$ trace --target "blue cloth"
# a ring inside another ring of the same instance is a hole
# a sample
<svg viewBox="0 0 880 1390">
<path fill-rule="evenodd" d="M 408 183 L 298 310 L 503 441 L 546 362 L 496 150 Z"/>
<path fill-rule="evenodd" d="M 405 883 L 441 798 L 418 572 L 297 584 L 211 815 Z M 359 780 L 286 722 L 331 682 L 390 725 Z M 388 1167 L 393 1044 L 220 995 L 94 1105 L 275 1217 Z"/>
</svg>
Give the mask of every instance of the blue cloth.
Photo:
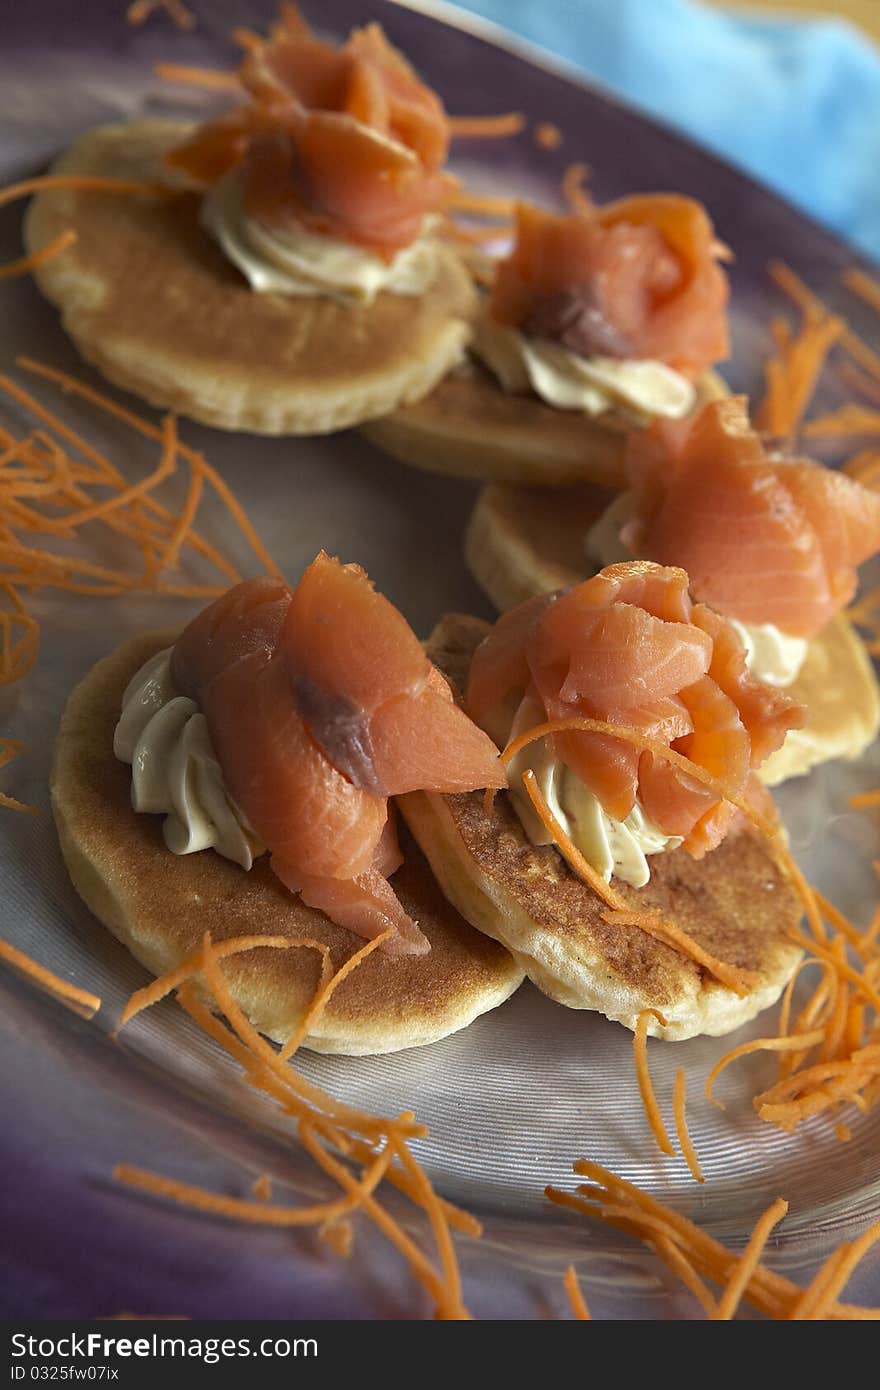
<svg viewBox="0 0 880 1390">
<path fill-rule="evenodd" d="M 707 8 L 693 0 L 462 0 L 462 7 L 493 20 L 573 62 L 637 106 L 677 126 L 759 178 L 880 260 L 880 51 L 853 26 L 836 19 L 755 15 Z"/>
</svg>

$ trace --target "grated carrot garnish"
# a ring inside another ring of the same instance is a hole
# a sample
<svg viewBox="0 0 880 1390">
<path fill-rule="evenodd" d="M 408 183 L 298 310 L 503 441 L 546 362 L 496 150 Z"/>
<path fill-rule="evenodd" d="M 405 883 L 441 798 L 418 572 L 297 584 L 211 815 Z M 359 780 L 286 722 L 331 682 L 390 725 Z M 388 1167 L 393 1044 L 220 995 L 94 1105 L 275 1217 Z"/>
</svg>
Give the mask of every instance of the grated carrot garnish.
<svg viewBox="0 0 880 1390">
<path fill-rule="evenodd" d="M 251 1190 L 254 1197 L 261 1201 L 270 1201 L 272 1196 L 272 1182 L 268 1173 L 261 1173 L 254 1181 L 251 1186 Z"/>
<path fill-rule="evenodd" d="M 0 769 L 6 766 L 16 757 L 25 745 L 22 740 L 5 737 L 0 737 Z M 38 808 L 28 805 L 5 793 L 0 793 L 0 806 L 28 814 L 38 814 Z M 0 653 L 0 661 L 4 662 L 11 659 L 11 655 L 5 640 Z M 6 683 L 6 673 L 0 664 L 0 684 Z M 2 614 L 0 617 L 10 619 L 13 615 Z"/>
<path fill-rule="evenodd" d="M 647 1054 L 647 1027 L 650 1016 L 656 1016 L 663 1025 L 667 1022 L 657 1010 L 648 1008 L 639 1012 L 634 1033 L 634 1056 L 637 1081 L 642 1102 L 651 1129 L 658 1146 L 663 1153 L 672 1157 L 674 1150 L 663 1123 L 650 1076 Z"/>
<path fill-rule="evenodd" d="M 544 1193 L 555 1204 L 621 1229 L 650 1245 L 667 1266 L 685 1282 L 711 1317 L 718 1313 L 713 1298 L 701 1280 L 708 1279 L 723 1289 L 739 1274 L 742 1280 L 741 1298 L 773 1319 L 787 1319 L 805 1292 L 788 1279 L 766 1268 L 760 1261 L 760 1250 L 753 1269 L 743 1268 L 743 1257 L 723 1246 L 674 1209 L 596 1163 L 583 1159 L 574 1162 L 574 1172 L 591 1180 L 573 1193 L 551 1186 Z M 870 1309 L 829 1301 L 822 1315 L 829 1319 L 880 1319 L 880 1309 Z"/>
<path fill-rule="evenodd" d="M 339 1258 L 349 1258 L 352 1252 L 354 1239 L 354 1233 L 351 1221 L 345 1218 L 338 1218 L 332 1221 L 323 1223 L 319 1229 L 319 1238 L 330 1247 Z"/>
<path fill-rule="evenodd" d="M 118 1164 L 113 1171 L 114 1179 L 124 1185 L 203 1211 L 251 1224 L 285 1227 L 310 1225 L 335 1219 L 357 1207 L 381 1182 L 391 1158 L 391 1148 L 387 1143 L 372 1165 L 345 1196 L 311 1206 L 293 1207 L 229 1197 L 127 1164 Z"/>
<path fill-rule="evenodd" d="M 458 212 L 474 214 L 490 217 L 497 217 L 509 222 L 514 213 L 516 205 L 515 199 L 476 194 L 460 188 L 451 195 L 448 205 Z"/>
<path fill-rule="evenodd" d="M 90 1019 L 99 1011 L 102 1002 L 99 996 L 70 984 L 4 940 L 0 938 L 0 959 L 24 976 L 38 987 L 83 1017 Z"/>
<path fill-rule="evenodd" d="M 591 171 L 588 165 L 578 162 L 570 165 L 565 172 L 562 182 L 562 190 L 563 196 L 571 212 L 583 216 L 591 216 L 595 210 L 594 204 L 585 187 Z"/>
<path fill-rule="evenodd" d="M 592 1320 L 588 1306 L 583 1296 L 574 1266 L 570 1264 L 565 1273 L 563 1282 L 574 1316 L 576 1320 Z"/>
<path fill-rule="evenodd" d="M 859 268 L 851 268 L 843 272 L 841 278 L 846 287 L 859 296 L 874 309 L 880 312 L 880 283 Z"/>
<path fill-rule="evenodd" d="M 447 217 L 443 221 L 440 229 L 442 234 L 457 242 L 461 242 L 466 247 L 479 247 L 489 244 L 509 235 L 512 230 L 512 224 L 497 224 L 474 226 L 466 226 L 457 222 L 452 218 Z"/>
<path fill-rule="evenodd" d="M 743 1254 L 731 1274 L 719 1302 L 713 1320 L 731 1320 L 734 1316 L 747 1286 L 760 1262 L 763 1251 L 774 1228 L 787 1213 L 789 1204 L 782 1198 L 777 1198 L 758 1220 Z"/>
<path fill-rule="evenodd" d="M 178 965 L 131 995 L 115 1029 L 116 1035 L 141 1012 L 159 1002 L 202 971 L 203 947 L 199 948 Z M 298 948 L 313 949 L 321 954 L 325 975 L 329 960 L 329 946 L 310 938 L 253 935 L 232 938 L 216 943 L 213 948 L 215 956 L 220 959 L 256 949 L 285 949 Z"/>
<path fill-rule="evenodd" d="M 523 749 L 536 740 L 553 734 L 578 731 L 599 733 L 609 735 L 647 751 L 682 771 L 714 792 L 720 801 L 727 801 L 745 814 L 749 820 L 769 838 L 774 838 L 776 828 L 742 797 L 706 770 L 681 753 L 636 729 L 586 717 L 574 717 L 543 722 L 524 732 L 506 746 L 499 756 L 505 767 Z"/>
<path fill-rule="evenodd" d="M 518 135 L 526 126 L 525 116 L 519 111 L 492 116 L 452 116 L 447 120 L 452 138 L 504 138 Z"/>
<path fill-rule="evenodd" d="M 136 1173 L 139 1187 L 221 1216 L 264 1224 L 319 1224 L 319 1236 L 342 1255 L 350 1252 L 353 1233 L 348 1216 L 360 1209 L 394 1245 L 435 1302 L 439 1317 L 467 1317 L 450 1227 L 479 1236 L 479 1223 L 438 1196 L 408 1147 L 409 1140 L 426 1134 L 410 1111 L 402 1111 L 395 1119 L 369 1115 L 339 1102 L 298 1074 L 250 1025 L 231 996 L 219 965 L 223 955 L 258 948 L 272 940 L 287 942 L 289 938 L 241 938 L 214 946 L 206 933 L 198 963 L 195 956 L 135 997 L 135 1007 L 126 1011 L 127 1018 L 176 987 L 178 1002 L 200 1027 L 239 1062 L 249 1083 L 278 1103 L 294 1121 L 296 1137 L 313 1160 L 343 1191 L 339 1198 L 307 1208 L 267 1207 L 261 1202 L 240 1201 L 151 1174 Z M 374 1195 L 381 1181 L 391 1182 L 426 1214 L 441 1257 L 439 1270 Z M 191 981 L 200 963 L 214 1007 L 225 1016 L 225 1023 L 195 996 Z M 319 998 L 326 1006 L 328 981 L 326 969 L 309 1011 L 316 1017 Z M 360 1178 L 348 1168 L 350 1162 L 362 1166 Z M 343 979 L 342 970 L 328 982 Z"/>
<path fill-rule="evenodd" d="M 772 262 L 769 268 L 771 277 L 787 296 L 807 314 L 816 318 L 830 316 L 825 306 L 790 268 L 781 262 Z M 841 347 L 873 377 L 880 378 L 880 357 L 860 338 L 844 324 L 839 340 Z"/>
<path fill-rule="evenodd" d="M 674 1118 L 679 1146 L 692 1175 L 698 1183 L 703 1183 L 705 1178 L 700 1167 L 698 1157 L 689 1132 L 686 1115 L 686 1078 L 684 1067 L 679 1067 L 676 1073 L 674 1084 L 673 1099 Z"/>
<path fill-rule="evenodd" d="M 185 31 L 194 30 L 197 21 L 195 14 L 180 0 L 133 0 L 126 12 L 127 23 L 133 26 L 141 26 L 155 12 L 161 11 L 167 14 L 178 28 Z"/>
<path fill-rule="evenodd" d="M 241 85 L 237 72 L 232 71 L 205 69 L 199 67 L 165 62 L 154 65 L 153 73 L 161 80 L 202 87 L 209 90 L 240 91 Z"/>
<path fill-rule="evenodd" d="M 880 410 L 872 409 L 858 404 L 850 403 L 829 414 L 811 420 L 804 428 L 804 435 L 808 437 L 821 437 L 841 435 L 867 435 L 880 434 Z"/>
<path fill-rule="evenodd" d="M 848 798 L 848 805 L 855 809 L 866 809 L 880 806 L 880 789 L 872 789 L 872 790 L 854 795 Z"/>
<path fill-rule="evenodd" d="M 534 127 L 533 137 L 535 144 L 540 148 L 546 150 L 554 150 L 560 147 L 563 141 L 563 134 L 559 127 L 550 122 L 541 122 Z"/>
<path fill-rule="evenodd" d="M 798 333 L 794 334 L 782 320 L 771 325 L 776 345 L 776 354 L 765 362 L 765 395 L 755 416 L 758 428 L 776 437 L 790 439 L 797 431 L 808 408 L 829 351 L 845 334 L 845 325 L 843 319 L 828 313 L 819 302 L 800 303 L 803 317 Z M 788 274 L 787 268 L 776 265 L 771 268 L 771 275 L 779 282 L 778 276 Z"/>
<path fill-rule="evenodd" d="M 662 917 L 654 910 L 635 911 L 594 869 L 576 847 L 554 814 L 540 791 L 532 769 L 526 769 L 522 775 L 524 786 L 533 806 L 573 873 L 587 883 L 609 906 L 602 918 L 610 925 L 633 926 L 656 938 L 667 946 L 688 956 L 741 996 L 745 996 L 758 980 L 754 973 L 720 961 L 674 923 Z"/>
<path fill-rule="evenodd" d="M 758 1051 L 799 1051 L 812 1048 L 822 1042 L 825 1034 L 823 1029 L 816 1029 L 810 1032 L 769 1038 L 756 1039 L 739 1045 L 724 1055 L 711 1070 L 705 1080 L 704 1089 L 706 1097 L 722 1110 L 726 1107 L 713 1094 L 713 1086 L 719 1075 L 734 1061 Z"/>
<path fill-rule="evenodd" d="M 278 1060 L 288 1061 L 297 1051 L 315 1023 L 325 1010 L 330 999 L 337 988 L 366 958 L 379 948 L 395 933 L 389 928 L 364 944 L 328 979 L 324 979 L 294 1033 L 281 1049 Z M 325 955 L 325 965 L 329 963 L 329 958 Z"/>
<path fill-rule="evenodd" d="M 35 176 L 0 188 L 0 207 L 36 193 L 52 190 L 107 193 L 116 193 L 124 195 L 141 195 L 150 197 L 167 198 L 175 196 L 174 190 L 168 185 L 143 181 L 85 174 L 49 174 Z"/>
<path fill-rule="evenodd" d="M 16 278 L 30 273 L 54 258 L 77 241 L 77 234 L 71 227 L 62 231 L 50 242 L 38 250 L 13 261 L 0 266 L 0 280 Z"/>
</svg>

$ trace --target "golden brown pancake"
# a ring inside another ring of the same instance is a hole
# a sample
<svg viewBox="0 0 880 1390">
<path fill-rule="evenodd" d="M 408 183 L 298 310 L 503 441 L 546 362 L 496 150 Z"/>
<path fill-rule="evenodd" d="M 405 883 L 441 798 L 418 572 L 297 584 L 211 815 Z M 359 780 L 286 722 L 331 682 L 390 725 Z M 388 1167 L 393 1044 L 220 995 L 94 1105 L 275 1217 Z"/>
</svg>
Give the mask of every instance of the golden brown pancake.
<svg viewBox="0 0 880 1390">
<path fill-rule="evenodd" d="M 126 683 L 149 656 L 173 642 L 178 633 L 165 631 L 137 636 L 95 666 L 69 697 L 58 737 L 52 779 L 52 803 L 64 858 L 76 889 L 92 912 L 154 975 L 166 972 L 198 948 L 207 929 L 215 943 L 241 935 L 306 936 L 327 944 L 336 969 L 365 943 L 286 890 L 271 870 L 265 854 L 248 873 L 211 850 L 177 857 L 164 846 L 161 816 L 134 813 L 130 801 L 131 770 L 113 755 L 113 735 Z M 404 866 L 394 875 L 394 889 L 432 944 L 426 956 L 391 956 L 379 950 L 370 955 L 337 989 L 305 1044 L 314 1051 L 358 1055 L 388 1052 L 433 1042 L 463 1027 L 508 998 L 522 981 L 523 971 L 506 950 L 471 928 L 443 898 L 419 850 L 409 841 Z M 320 962 L 317 951 L 295 949 L 255 950 L 222 962 L 234 997 L 259 1030 L 281 1043 L 291 1036 L 320 983 Z"/>
<path fill-rule="evenodd" d="M 608 504 L 610 496 L 588 486 L 557 491 L 494 485 L 481 491 L 466 532 L 465 553 L 468 568 L 502 612 L 534 596 L 580 582 L 595 570 L 586 557 L 586 533 Z M 759 774 L 769 786 L 806 773 L 826 760 L 859 757 L 876 736 L 880 725 L 880 691 L 871 660 L 848 619 L 841 613 L 811 642 L 803 668 L 788 691 L 807 706 L 808 718 L 804 729 L 790 731 L 782 747 L 765 762 Z"/>
<path fill-rule="evenodd" d="M 477 299 L 471 280 L 452 248 L 440 247 L 438 279 L 422 297 L 380 293 L 371 305 L 344 305 L 324 296 L 312 298 L 256 293 L 199 225 L 200 196 L 186 190 L 167 200 L 99 192 L 43 191 L 32 200 L 25 222 L 26 245 L 36 251 L 68 226 L 77 231 L 77 243 L 35 272 L 42 291 L 61 310 L 63 325 L 83 355 L 112 381 L 152 402 L 220 428 L 270 434 L 307 434 L 333 431 L 385 413 L 428 392 L 463 356 Z M 53 171 L 170 182 L 161 162 L 162 153 L 193 130 L 189 122 L 145 120 L 89 130 L 56 164 Z"/>
<path fill-rule="evenodd" d="M 527 486 L 559 487 L 585 480 L 616 489 L 626 487 L 623 460 L 626 432 L 633 427 L 613 409 L 595 417 L 550 406 L 534 395 L 506 393 L 487 369 L 471 360 L 454 369 L 431 393 L 381 419 L 372 420 L 363 431 L 370 440 L 402 462 L 435 472 Z M 700 380 L 697 406 L 728 391 L 721 379 L 710 371 Z"/>
<path fill-rule="evenodd" d="M 655 908 L 719 959 L 758 975 L 756 986 L 743 999 L 721 984 L 690 959 L 636 928 L 605 923 L 603 900 L 570 870 L 555 847 L 531 845 L 505 793 L 499 794 L 488 811 L 481 793 L 453 796 L 413 793 L 399 799 L 400 808 L 449 900 L 474 926 L 508 946 L 538 988 L 569 1007 L 594 1009 L 634 1030 L 640 1010 L 656 1007 L 668 1019 L 665 1027 L 652 1017 L 648 1032 L 670 1040 L 728 1033 L 777 1000 L 802 953 L 786 934 L 801 919 L 801 901 L 775 864 L 765 838 L 751 828 L 733 833 L 700 861 L 681 849 L 651 857 L 651 882 L 638 890 L 614 878 L 613 887 L 635 909 Z M 451 614 L 439 624 L 427 648 L 434 661 L 461 687 L 475 647 L 488 630 L 487 623 Z"/>
</svg>

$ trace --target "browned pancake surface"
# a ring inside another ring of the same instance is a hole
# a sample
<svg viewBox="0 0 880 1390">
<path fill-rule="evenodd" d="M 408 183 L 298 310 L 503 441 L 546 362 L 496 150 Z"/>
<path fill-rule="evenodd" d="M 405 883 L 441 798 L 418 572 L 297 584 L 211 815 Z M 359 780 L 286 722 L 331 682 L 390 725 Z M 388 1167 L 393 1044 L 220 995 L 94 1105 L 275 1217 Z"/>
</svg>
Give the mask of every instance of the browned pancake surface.
<svg viewBox="0 0 880 1390">
<path fill-rule="evenodd" d="M 305 936 L 327 944 L 336 968 L 365 943 L 289 893 L 270 870 L 267 854 L 248 873 L 212 851 L 176 857 L 164 845 L 161 816 L 136 814 L 130 806 L 131 769 L 113 756 L 112 739 L 125 684 L 149 656 L 174 641 L 174 632 L 137 637 L 95 667 L 71 695 L 59 735 L 53 777 L 53 804 L 65 857 L 76 887 L 94 912 L 155 974 L 169 968 L 198 948 L 207 929 L 216 943 L 242 935 Z M 431 952 L 421 957 L 372 953 L 335 992 L 309 1043 L 319 1050 L 351 1052 L 387 1051 L 440 1038 L 509 997 L 523 976 L 507 951 L 470 927 L 444 899 L 417 848 L 408 841 L 406 863 L 393 878 L 396 892 L 431 941 Z M 321 962 L 315 950 L 258 950 L 225 960 L 222 966 L 242 1006 L 262 1030 L 281 1040 L 290 1035 L 318 986 Z"/>
</svg>

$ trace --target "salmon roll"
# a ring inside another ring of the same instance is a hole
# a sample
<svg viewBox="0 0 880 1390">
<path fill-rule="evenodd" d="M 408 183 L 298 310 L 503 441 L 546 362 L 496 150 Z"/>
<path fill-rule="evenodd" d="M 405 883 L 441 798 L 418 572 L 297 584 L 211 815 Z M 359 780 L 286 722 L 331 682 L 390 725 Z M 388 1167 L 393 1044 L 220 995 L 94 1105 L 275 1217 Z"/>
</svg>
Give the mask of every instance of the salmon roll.
<svg viewBox="0 0 880 1390">
<path fill-rule="evenodd" d="M 398 803 L 450 901 L 476 926 L 509 947 L 538 988 L 569 1007 L 597 1010 L 633 1030 L 642 1012 L 652 1010 L 648 1031 L 671 1040 L 729 1032 L 777 1000 L 801 953 L 789 936 L 803 910 L 780 848 L 781 827 L 771 798 L 756 774 L 763 762 L 803 720 L 803 709 L 789 694 L 758 681 L 747 669 L 745 648 L 733 626 L 690 596 L 685 571 L 641 561 L 612 566 L 569 590 L 531 599 L 490 625 L 452 614 L 437 627 L 428 650 L 464 691 L 464 706 L 504 751 L 510 786 L 489 801 L 484 795 L 409 793 Z"/>
<path fill-rule="evenodd" d="M 540 493 L 496 485 L 483 491 L 471 519 L 465 545 L 469 568 L 502 610 L 534 595 L 578 582 L 597 566 L 638 556 L 686 568 L 694 596 L 731 621 L 746 645 L 749 668 L 759 677 L 790 693 L 807 707 L 807 719 L 764 764 L 761 775 L 771 786 L 833 758 L 856 758 L 874 739 L 880 726 L 880 692 L 870 658 L 844 612 L 857 589 L 857 568 L 880 550 L 880 496 L 845 474 L 808 459 L 771 453 L 750 424 L 745 397 L 708 403 L 698 415 L 684 422 L 660 423 L 629 437 L 626 459 L 628 489 L 616 496 L 587 487 Z"/>
<path fill-rule="evenodd" d="M 518 204 L 511 254 L 496 263 L 466 361 L 420 401 L 368 425 L 367 437 L 399 459 L 430 470 L 528 486 L 560 486 L 586 479 L 612 488 L 625 485 L 624 455 L 627 431 L 658 419 L 682 419 L 701 402 L 726 392 L 713 367 L 729 354 L 726 306 L 730 289 L 719 258 L 726 254 L 701 203 L 672 193 L 628 197 L 602 207 L 591 204 L 571 215 L 558 215 L 525 203 Z"/>
<path fill-rule="evenodd" d="M 70 697 L 59 734 L 52 783 L 53 807 L 66 864 L 85 904 L 157 976 L 186 960 L 208 930 L 215 943 L 244 934 L 303 937 L 327 947 L 334 967 L 343 964 L 366 940 L 382 943 L 336 991 L 305 1044 L 325 1052 L 375 1053 L 436 1041 L 504 1001 L 520 984 L 523 972 L 507 951 L 476 933 L 439 894 L 423 858 L 411 841 L 399 842 L 392 796 L 422 787 L 446 793 L 507 784 L 494 743 L 464 713 L 404 619 L 357 566 L 342 565 L 321 553 L 294 589 L 275 579 L 246 580 L 207 608 L 182 633 L 139 636 L 98 665 Z M 294 1035 L 320 980 L 313 952 L 255 950 L 229 964 L 232 993 L 257 1027 L 281 1043 Z"/>
<path fill-rule="evenodd" d="M 425 395 L 462 358 L 478 298 L 456 253 L 435 235 L 452 183 L 444 170 L 451 130 L 442 104 L 375 24 L 353 32 L 341 47 L 318 39 L 291 5 L 268 37 L 249 46 L 238 74 L 242 101 L 224 116 L 203 125 L 151 118 L 87 131 L 55 165 L 52 173 L 143 184 L 146 195 L 89 187 L 47 188 L 34 197 L 26 216 L 25 240 L 33 250 L 67 230 L 76 233 L 71 247 L 39 268 L 37 280 L 80 352 L 112 381 L 155 404 L 220 428 L 277 435 L 325 433 L 383 414 Z"/>
</svg>

